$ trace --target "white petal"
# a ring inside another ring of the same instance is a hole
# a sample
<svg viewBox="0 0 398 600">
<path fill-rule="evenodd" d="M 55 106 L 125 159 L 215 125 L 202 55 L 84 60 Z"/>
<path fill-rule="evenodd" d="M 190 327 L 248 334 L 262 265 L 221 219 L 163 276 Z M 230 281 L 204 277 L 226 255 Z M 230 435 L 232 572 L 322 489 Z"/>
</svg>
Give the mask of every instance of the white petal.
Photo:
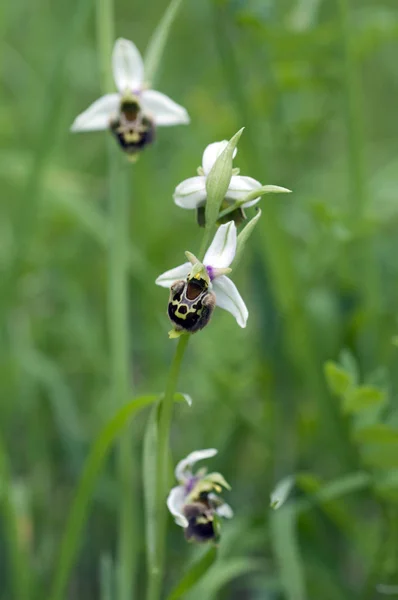
<svg viewBox="0 0 398 600">
<path fill-rule="evenodd" d="M 174 517 L 177 524 L 185 528 L 188 527 L 188 522 L 184 515 L 182 511 L 184 504 L 186 496 L 184 486 L 177 486 L 172 488 L 168 496 L 167 501 L 167 506 L 170 512 Z"/>
<path fill-rule="evenodd" d="M 92 104 L 82 113 L 77 116 L 71 127 L 71 131 L 88 131 L 103 130 L 108 128 L 110 119 L 118 114 L 120 102 L 120 95 L 116 94 L 108 94 L 101 97 Z"/>
<path fill-rule="evenodd" d="M 114 45 L 112 57 L 112 65 L 114 81 L 118 90 L 122 94 L 127 90 L 136 93 L 141 90 L 144 78 L 144 67 L 141 55 L 134 43 L 124 38 L 118 38 Z"/>
<path fill-rule="evenodd" d="M 187 209 L 194 209 L 203 204 L 206 198 L 206 180 L 204 176 L 196 176 L 183 181 L 176 187 L 173 198 L 176 204 L 181 207 Z"/>
<path fill-rule="evenodd" d="M 229 519 L 233 517 L 234 514 L 232 509 L 229 504 L 225 503 L 223 503 L 223 504 L 216 508 L 216 513 L 221 517 Z"/>
<path fill-rule="evenodd" d="M 246 327 L 248 316 L 248 310 L 235 285 L 227 276 L 224 275 L 219 277 L 213 281 L 213 290 L 216 296 L 216 305 L 230 312 L 236 319 L 239 326 L 243 328 Z"/>
<path fill-rule="evenodd" d="M 192 267 L 191 263 L 187 262 L 162 274 L 156 279 L 155 283 L 162 287 L 170 288 L 172 284 L 176 281 L 180 279 L 185 279 L 189 273 Z"/>
<path fill-rule="evenodd" d="M 175 476 L 178 481 L 183 482 L 187 479 L 192 475 L 192 468 L 194 464 L 200 460 L 213 457 L 217 454 L 218 450 L 210 448 L 212 449 L 207 449 L 194 451 L 190 453 L 187 457 L 181 460 L 177 465 L 175 471 Z"/>
<path fill-rule="evenodd" d="M 203 262 L 206 266 L 210 266 L 216 268 L 222 268 L 229 267 L 235 257 L 237 238 L 235 222 L 231 221 L 226 224 L 220 226 L 215 235 L 212 242 L 205 255 Z"/>
<path fill-rule="evenodd" d="M 144 111 L 152 117 L 156 125 L 161 126 L 168 126 L 182 124 L 187 124 L 191 121 L 185 108 L 176 103 L 167 96 L 155 90 L 144 90 L 141 95 L 141 104 Z"/>
<path fill-rule="evenodd" d="M 263 187 L 261 183 L 250 177 L 246 176 L 232 176 L 226 195 L 226 198 L 233 200 L 242 200 L 251 192 L 257 188 Z M 254 205 L 260 200 L 260 196 L 244 204 L 243 207 L 249 207 Z"/>
<path fill-rule="evenodd" d="M 225 140 L 224 141 L 212 143 L 213 144 L 208 145 L 204 151 L 202 159 L 202 164 L 203 170 L 206 176 L 208 175 L 218 157 L 223 151 L 226 147 L 229 141 Z M 233 155 L 234 158 L 237 152 L 237 148 L 235 148 Z"/>
</svg>

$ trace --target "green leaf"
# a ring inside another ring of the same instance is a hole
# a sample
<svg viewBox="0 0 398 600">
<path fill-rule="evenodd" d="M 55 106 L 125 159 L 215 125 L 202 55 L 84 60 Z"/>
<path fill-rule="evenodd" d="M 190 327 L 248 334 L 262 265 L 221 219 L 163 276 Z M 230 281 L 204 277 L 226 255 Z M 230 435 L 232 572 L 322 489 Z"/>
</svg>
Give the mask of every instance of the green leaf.
<svg viewBox="0 0 398 600">
<path fill-rule="evenodd" d="M 242 205 L 257 198 L 270 193 L 291 193 L 292 190 L 283 187 L 272 185 L 265 185 L 251 191 L 242 201 Z"/>
<path fill-rule="evenodd" d="M 192 397 L 188 394 L 178 392 L 174 394 L 174 401 L 177 402 L 185 402 L 187 403 L 189 407 L 191 407 L 193 403 Z"/>
<path fill-rule="evenodd" d="M 271 513 L 270 523 L 271 531 L 271 539 L 274 553 L 279 569 L 279 574 L 284 592 L 287 600 L 306 600 L 307 597 L 304 574 L 304 569 L 297 540 L 296 527 L 296 515 L 294 505 L 287 504 L 279 510 Z"/>
<path fill-rule="evenodd" d="M 232 174 L 232 164 L 234 151 L 237 145 L 244 128 L 242 128 L 231 138 L 226 147 L 215 162 L 209 174 L 206 179 L 206 184 L 207 198 L 205 212 L 206 229 L 211 230 L 214 226 L 218 218 L 220 207 L 228 188 Z"/>
<path fill-rule="evenodd" d="M 215 561 L 217 556 L 217 549 L 213 546 L 193 565 L 167 597 L 167 600 L 177 600 L 189 591 L 205 574 Z"/>
<path fill-rule="evenodd" d="M 364 427 L 354 432 L 354 438 L 356 442 L 363 443 L 368 443 L 385 444 L 398 443 L 398 430 L 391 427 L 383 423 L 376 423 L 376 424 Z"/>
<path fill-rule="evenodd" d="M 157 395 L 145 396 L 133 400 L 117 411 L 115 415 L 103 428 L 96 439 L 86 461 L 69 514 L 60 548 L 59 556 L 51 588 L 50 600 L 62 600 L 64 595 L 69 575 L 74 563 L 82 537 L 82 530 L 85 523 L 90 500 L 92 498 L 95 484 L 107 454 L 128 421 L 140 411 L 154 402 L 159 398 Z"/>
<path fill-rule="evenodd" d="M 359 471 L 344 476 L 325 484 L 318 490 L 316 490 L 316 479 L 314 478 L 312 483 L 308 477 L 307 481 L 299 476 L 297 478 L 297 482 L 302 484 L 308 482 L 312 485 L 315 492 L 311 498 L 297 501 L 295 504 L 298 514 L 311 508 L 315 503 L 320 504 L 332 501 L 344 495 L 367 488 L 372 482 L 372 478 L 370 474 L 363 471 Z"/>
<path fill-rule="evenodd" d="M 339 361 L 344 371 L 350 374 L 354 385 L 359 383 L 359 369 L 357 361 L 351 351 L 345 348 L 340 352 L 339 357 Z"/>
<path fill-rule="evenodd" d="M 232 268 L 235 269 L 238 263 L 240 262 L 246 243 L 251 235 L 261 216 L 262 212 L 261 210 L 258 210 L 257 214 L 250 220 L 237 237 L 237 244 L 235 257 L 232 264 Z"/>
<path fill-rule="evenodd" d="M 171 1 L 162 18 L 151 37 L 146 50 L 144 59 L 145 75 L 146 83 L 152 86 L 162 57 L 170 30 L 183 0 L 171 0 Z"/>
<path fill-rule="evenodd" d="M 343 396 L 350 388 L 354 383 L 352 375 L 339 365 L 332 361 L 327 361 L 324 366 L 324 371 L 327 383 L 332 393 L 338 396 Z"/>
<path fill-rule="evenodd" d="M 386 393 L 376 387 L 369 385 L 363 385 L 351 390 L 350 393 L 345 395 L 343 403 L 343 411 L 349 414 L 354 414 L 368 408 L 377 406 L 385 402 L 386 398 Z"/>
<path fill-rule="evenodd" d="M 289 476 L 282 479 L 276 486 L 272 492 L 270 496 L 270 507 L 275 510 L 281 507 L 285 502 L 295 482 L 295 477 Z"/>
</svg>

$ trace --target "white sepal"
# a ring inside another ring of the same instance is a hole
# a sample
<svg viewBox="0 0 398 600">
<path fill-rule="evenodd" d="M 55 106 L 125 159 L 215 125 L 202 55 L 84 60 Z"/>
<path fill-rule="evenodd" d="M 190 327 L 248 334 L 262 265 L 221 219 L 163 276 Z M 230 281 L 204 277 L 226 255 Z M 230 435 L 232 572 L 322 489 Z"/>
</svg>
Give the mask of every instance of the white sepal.
<svg viewBox="0 0 398 600">
<path fill-rule="evenodd" d="M 262 184 L 256 180 L 250 177 L 246 176 L 241 176 L 237 175 L 232 177 L 228 188 L 226 197 L 231 200 L 240 201 L 244 199 L 249 193 L 258 188 L 262 188 Z M 254 205 L 260 200 L 260 196 L 242 205 L 244 207 L 249 207 Z"/>
<path fill-rule="evenodd" d="M 243 328 L 246 327 L 248 316 L 248 310 L 234 283 L 226 275 L 216 278 L 213 282 L 213 289 L 216 296 L 216 305 L 226 310 L 234 316 L 239 326 Z"/>
<path fill-rule="evenodd" d="M 149 115 L 157 126 L 166 126 L 182 124 L 187 124 L 191 121 L 185 108 L 175 102 L 163 93 L 153 90 L 143 90 L 140 98 L 142 107 L 145 113 Z"/>
<path fill-rule="evenodd" d="M 112 57 L 112 65 L 114 80 L 117 88 L 122 95 L 128 90 L 134 93 L 139 93 L 143 85 L 144 73 L 144 67 L 141 55 L 134 43 L 124 38 L 118 38 L 114 45 Z"/>
<path fill-rule="evenodd" d="M 216 455 L 218 451 L 212 448 L 210 449 L 198 450 L 192 452 L 178 463 L 175 470 L 175 475 L 177 480 L 183 483 L 192 476 L 192 468 L 195 463 L 201 460 L 212 457 Z"/>
<path fill-rule="evenodd" d="M 197 176 L 185 180 L 176 187 L 174 194 L 174 201 L 179 206 L 186 209 L 195 209 L 206 201 L 206 181 L 204 176 Z"/>
<path fill-rule="evenodd" d="M 167 501 L 167 506 L 170 512 L 174 517 L 176 523 L 180 526 L 185 528 L 188 527 L 188 522 L 184 515 L 182 511 L 184 504 L 186 496 L 184 486 L 177 486 L 172 488 L 168 496 Z"/>
<path fill-rule="evenodd" d="M 205 255 L 203 263 L 207 266 L 210 266 L 216 268 L 220 268 L 229 267 L 235 257 L 237 236 L 235 222 L 231 221 L 226 224 L 220 226 L 216 233 L 212 242 Z"/>
<path fill-rule="evenodd" d="M 83 112 L 76 117 L 71 127 L 71 131 L 75 132 L 84 131 L 92 131 L 108 129 L 111 118 L 116 116 L 118 113 L 120 102 L 120 98 L 118 94 L 114 93 L 115 94 L 108 94 L 101 97 L 92 104 Z"/>
<path fill-rule="evenodd" d="M 156 280 L 155 283 L 161 287 L 170 288 L 173 283 L 180 279 L 186 279 L 187 275 L 189 274 L 192 267 L 191 263 L 189 262 L 169 270 L 160 275 Z"/>
<path fill-rule="evenodd" d="M 210 172 L 215 162 L 220 155 L 224 150 L 228 144 L 228 140 L 224 140 L 220 142 L 215 142 L 207 146 L 203 154 L 202 161 L 202 165 L 204 173 L 207 176 Z M 235 148 L 233 154 L 233 158 L 235 157 L 237 152 L 237 148 Z"/>
</svg>

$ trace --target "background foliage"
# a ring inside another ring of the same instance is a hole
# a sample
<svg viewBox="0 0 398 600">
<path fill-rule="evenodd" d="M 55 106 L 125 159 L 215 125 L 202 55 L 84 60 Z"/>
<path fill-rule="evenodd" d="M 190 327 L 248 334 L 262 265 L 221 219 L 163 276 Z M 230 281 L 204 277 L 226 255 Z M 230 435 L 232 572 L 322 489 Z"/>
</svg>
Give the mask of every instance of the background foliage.
<svg viewBox="0 0 398 600">
<path fill-rule="evenodd" d="M 191 340 L 179 388 L 193 397 L 193 406 L 177 405 L 171 443 L 176 460 L 196 448 L 215 447 L 220 451 L 210 466 L 222 472 L 233 487 L 228 496 L 237 516 L 224 526 L 218 559 L 188 598 L 313 599 L 372 599 L 398 585 L 397 494 L 398 445 L 397 378 L 397 245 L 398 203 L 396 185 L 398 7 L 395 0 L 351 0 L 347 27 L 345 0 L 240 0 L 197 2 L 185 0 L 171 32 L 156 87 L 189 109 L 191 126 L 159 129 L 156 145 L 146 149 L 133 171 L 131 193 L 131 354 L 137 395 L 161 392 L 164 386 L 172 351 L 165 314 L 167 293 L 154 285 L 155 276 L 182 261 L 184 249 L 197 250 L 201 239 L 192 212 L 178 209 L 171 200 L 175 185 L 195 172 L 206 144 L 229 137 L 245 125 L 235 165 L 258 180 L 291 188 L 294 194 L 262 198 L 263 213 L 235 279 L 251 312 L 246 330 L 240 330 L 227 312 L 217 310 L 210 326 Z M 106 292 L 106 248 L 109 238 L 106 198 L 106 134 L 70 135 L 71 120 L 100 94 L 93 4 L 90 0 L 3 2 L 0 8 L 3 99 L 0 108 L 0 266 L 1 270 L 0 421 L 0 496 L 2 511 L 0 534 L 0 599 L 45 598 L 73 494 L 93 440 L 115 411 L 108 401 L 109 381 Z M 117 502 L 112 455 L 99 477 L 69 588 L 69 598 L 98 598 L 101 580 L 103 599 L 112 573 Z M 130 38 L 143 50 L 166 5 L 164 1 L 116 1 L 116 35 Z M 146 411 L 133 423 L 131 440 L 136 452 L 136 530 L 134 535 L 140 559 L 136 580 L 137 599 L 143 597 L 145 556 L 141 460 Z M 170 523 L 167 544 L 168 588 L 174 585 L 191 560 L 204 550 L 186 546 L 181 530 Z M 291 474 L 297 475 L 290 501 L 275 513 L 269 507 L 269 495 L 278 481 Z"/>
</svg>

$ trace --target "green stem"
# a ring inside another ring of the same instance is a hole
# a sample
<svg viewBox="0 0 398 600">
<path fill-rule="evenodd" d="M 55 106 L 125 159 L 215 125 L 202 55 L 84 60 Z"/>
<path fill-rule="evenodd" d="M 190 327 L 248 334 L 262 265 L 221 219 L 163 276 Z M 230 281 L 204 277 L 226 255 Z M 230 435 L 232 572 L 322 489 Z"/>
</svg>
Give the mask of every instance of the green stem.
<svg viewBox="0 0 398 600">
<path fill-rule="evenodd" d="M 112 388 L 111 401 L 112 406 L 123 406 L 132 395 L 131 368 L 131 358 L 129 354 L 128 292 L 129 250 L 129 191 L 127 181 L 127 168 L 117 147 L 109 138 L 109 196 L 111 227 L 111 236 L 108 255 L 108 298 Z M 131 435 L 128 430 L 121 435 L 117 450 L 117 472 L 119 483 L 119 506 L 118 513 L 119 519 L 117 565 L 117 600 L 131 600 L 133 596 L 134 568 L 136 563 L 135 528 L 134 491 L 133 472 L 134 461 L 131 443 Z M 111 58 L 114 34 L 113 0 L 97 0 L 97 27 L 99 59 L 102 81 L 102 92 L 108 93 L 113 91 L 113 81 L 111 69 Z"/>
<path fill-rule="evenodd" d="M 168 490 L 169 474 L 169 438 L 174 400 L 174 395 L 176 391 L 181 365 L 190 336 L 184 333 L 179 339 L 173 361 L 169 373 L 165 394 L 160 405 L 158 425 L 157 460 L 157 488 L 156 492 L 157 498 L 157 525 L 156 564 L 149 575 L 149 583 L 147 593 L 147 600 L 158 600 L 161 596 L 162 587 L 164 575 L 164 555 L 166 532 L 166 499 Z"/>
<path fill-rule="evenodd" d="M 343 75 L 344 79 L 345 117 L 347 134 L 350 193 L 349 213 L 348 217 L 349 225 L 355 233 L 364 221 L 367 199 L 365 172 L 363 123 L 362 108 L 362 93 L 358 67 L 356 63 L 352 22 L 350 18 L 350 11 L 349 0 L 338 0 L 342 44 L 344 55 L 344 66 Z M 361 255 L 361 267 L 355 277 L 362 292 L 362 300 L 366 308 L 368 317 L 372 319 L 369 332 L 373 338 L 366 343 L 367 349 L 374 347 L 374 356 L 377 356 L 377 345 L 380 341 L 378 332 L 377 321 L 380 308 L 380 283 L 373 245 L 369 239 L 365 239 L 360 247 Z"/>
</svg>

